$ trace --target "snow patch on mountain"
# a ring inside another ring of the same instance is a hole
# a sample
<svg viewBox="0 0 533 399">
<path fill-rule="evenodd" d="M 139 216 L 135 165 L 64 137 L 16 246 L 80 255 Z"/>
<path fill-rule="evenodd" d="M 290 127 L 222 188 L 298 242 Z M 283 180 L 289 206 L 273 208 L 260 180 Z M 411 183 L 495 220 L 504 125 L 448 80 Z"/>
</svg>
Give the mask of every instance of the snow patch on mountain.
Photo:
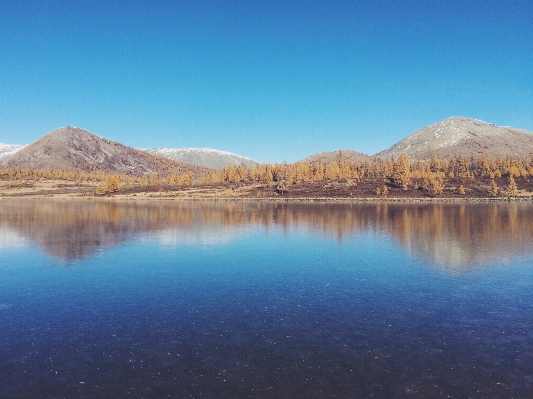
<svg viewBox="0 0 533 399">
<path fill-rule="evenodd" d="M 154 150 L 160 153 L 172 154 L 179 153 L 201 154 L 202 153 L 221 155 L 224 155 L 232 157 L 237 157 L 248 160 L 253 161 L 253 159 L 235 154 L 230 152 L 219 150 L 207 148 L 157 148 L 153 149 L 148 149 L 144 151 Z"/>
<path fill-rule="evenodd" d="M 459 155 L 472 155 L 476 156 L 482 153 L 505 156 L 510 155 L 528 155 L 526 149 L 531 146 L 533 133 L 526 130 L 500 126 L 477 119 L 460 116 L 453 116 L 427 126 L 418 130 L 402 139 L 388 149 L 382 151 L 375 155 L 383 158 L 396 157 L 403 153 L 411 157 L 424 158 L 429 158 L 433 155 L 447 158 Z"/>
<path fill-rule="evenodd" d="M 148 149 L 142 149 L 142 150 L 154 155 L 158 155 L 182 162 L 186 162 L 195 165 L 218 169 L 218 168 L 228 166 L 237 166 L 243 164 L 249 167 L 255 166 L 258 162 L 248 157 L 241 156 L 230 152 L 207 148 L 152 148 Z"/>
<path fill-rule="evenodd" d="M 8 160 L 11 156 L 21 149 L 25 147 L 25 145 L 10 144 L 6 144 L 0 143 L 0 163 L 1 163 Z"/>
</svg>

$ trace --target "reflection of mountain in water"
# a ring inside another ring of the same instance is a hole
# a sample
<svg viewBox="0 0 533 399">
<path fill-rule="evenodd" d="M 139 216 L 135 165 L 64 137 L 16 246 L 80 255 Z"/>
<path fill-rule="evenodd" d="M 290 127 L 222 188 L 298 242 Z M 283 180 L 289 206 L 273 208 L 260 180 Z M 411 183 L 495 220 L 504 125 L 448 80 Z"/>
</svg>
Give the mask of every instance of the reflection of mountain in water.
<svg viewBox="0 0 533 399">
<path fill-rule="evenodd" d="M 370 230 L 393 235 L 412 255 L 421 256 L 442 267 L 458 269 L 478 264 L 505 261 L 511 257 L 531 253 L 530 244 L 533 238 L 533 207 L 529 204 L 516 203 L 474 204 L 300 204 L 293 203 L 235 202 L 124 202 L 31 200 L 15 201 L 1 200 L 0 205 L 0 226 L 16 231 L 18 235 L 34 242 L 46 252 L 59 259 L 70 260 L 83 258 L 104 247 L 112 246 L 141 234 L 155 232 L 172 243 L 201 241 L 206 243 L 218 241 L 231 230 L 232 234 L 238 234 L 236 227 L 258 225 L 266 228 L 303 229 L 342 240 L 344 236 Z"/>
<path fill-rule="evenodd" d="M 533 237 L 533 209 L 529 203 L 489 203 L 483 204 L 396 205 L 382 205 L 375 224 L 393 234 L 405 249 L 416 256 L 423 256 L 431 262 L 441 267 L 458 270 L 476 265 L 501 263 L 518 256 L 531 253 L 531 244 Z"/>
<path fill-rule="evenodd" d="M 155 202 L 139 204 L 134 202 L 126 203 L 91 201 L 61 201 L 48 200 L 4 201 L 0 201 L 0 225 L 17 232 L 20 237 L 32 240 L 47 253 L 57 258 L 68 261 L 83 258 L 103 248 L 115 245 L 133 238 L 141 233 L 157 232 L 175 228 L 183 232 L 180 237 L 187 236 L 187 231 L 193 236 L 198 235 L 196 229 L 201 228 L 208 230 L 202 235 L 209 234 L 211 220 L 215 224 L 224 224 L 224 215 L 217 211 L 218 218 L 212 216 L 210 212 L 199 213 L 189 206 L 176 206 Z"/>
</svg>

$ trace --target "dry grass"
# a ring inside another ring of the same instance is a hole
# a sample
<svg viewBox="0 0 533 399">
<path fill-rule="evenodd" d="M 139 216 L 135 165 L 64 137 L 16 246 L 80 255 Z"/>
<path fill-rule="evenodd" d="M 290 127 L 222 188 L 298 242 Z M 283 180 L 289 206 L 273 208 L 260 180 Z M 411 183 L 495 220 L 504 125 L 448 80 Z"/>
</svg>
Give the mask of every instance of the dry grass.
<svg viewBox="0 0 533 399">
<path fill-rule="evenodd" d="M 355 201 L 360 200 L 439 200 L 466 200 L 492 198 L 488 192 L 488 181 L 455 178 L 446 180 L 444 192 L 439 195 L 432 195 L 421 188 L 404 190 L 391 184 L 380 183 L 381 192 L 387 185 L 387 195 L 376 195 L 376 182 L 370 178 L 367 182 L 364 178 L 356 184 L 350 181 L 309 183 L 305 184 L 291 185 L 286 192 L 278 192 L 274 185 L 251 184 L 237 186 L 233 184 L 225 183 L 185 186 L 172 186 L 168 185 L 154 186 L 143 186 L 137 185 L 132 187 L 120 188 L 117 192 L 100 195 L 95 194 L 96 183 L 87 182 L 79 183 L 60 180 L 20 181 L 0 181 L 0 198 L 32 198 L 85 199 L 106 198 L 135 200 L 168 199 L 176 200 L 183 199 L 254 199 L 297 200 L 314 199 L 337 200 L 343 199 Z M 531 199 L 533 194 L 533 182 L 517 179 L 519 191 L 517 195 L 511 198 L 520 199 Z M 502 178 L 499 182 L 500 187 L 505 188 L 506 179 Z M 458 189 L 459 185 L 464 185 L 465 194 L 460 194 Z M 505 192 L 499 194 L 498 198 L 505 198 Z"/>
</svg>

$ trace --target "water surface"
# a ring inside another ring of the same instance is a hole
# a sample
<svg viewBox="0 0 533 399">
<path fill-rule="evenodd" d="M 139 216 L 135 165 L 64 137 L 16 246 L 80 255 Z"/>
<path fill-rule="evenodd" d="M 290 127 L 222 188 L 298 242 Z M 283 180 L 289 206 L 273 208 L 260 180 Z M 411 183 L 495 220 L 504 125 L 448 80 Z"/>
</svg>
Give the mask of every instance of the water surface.
<svg viewBox="0 0 533 399">
<path fill-rule="evenodd" d="M 285 204 L 214 202 L 122 202 L 4 200 L 0 202 L 0 397 L 15 398 L 108 398 L 210 397 L 473 398 L 533 398 L 533 268 L 531 261 L 533 230 L 533 207 L 529 204 Z"/>
</svg>

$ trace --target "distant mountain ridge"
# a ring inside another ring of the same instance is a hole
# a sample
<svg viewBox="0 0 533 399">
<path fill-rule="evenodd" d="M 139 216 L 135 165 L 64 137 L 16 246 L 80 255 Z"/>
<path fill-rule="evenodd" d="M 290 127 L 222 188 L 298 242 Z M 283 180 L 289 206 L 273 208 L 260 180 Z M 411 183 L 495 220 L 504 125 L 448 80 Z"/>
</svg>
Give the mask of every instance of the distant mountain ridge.
<svg viewBox="0 0 533 399">
<path fill-rule="evenodd" d="M 24 145 L 10 144 L 6 144 L 0 143 L 0 164 L 5 161 L 6 161 L 15 153 L 24 147 Z"/>
<path fill-rule="evenodd" d="M 217 169 L 228 166 L 237 166 L 243 164 L 249 167 L 255 166 L 258 162 L 250 158 L 241 156 L 236 154 L 224 151 L 206 148 L 152 148 L 148 149 L 142 149 L 142 150 L 154 155 L 156 155 L 182 162 L 190 163 L 194 165 Z"/>
<path fill-rule="evenodd" d="M 332 151 L 327 151 L 314 154 L 306 157 L 297 162 L 308 162 L 314 164 L 325 164 L 334 162 L 341 157 L 343 161 L 352 162 L 356 161 L 361 162 L 368 161 L 372 158 L 368 155 L 360 152 L 353 151 L 348 149 Z"/>
<path fill-rule="evenodd" d="M 136 149 L 114 141 L 100 137 L 80 128 L 66 126 L 49 132 L 29 145 L 0 144 L 0 165 L 36 168 L 118 171 L 124 173 L 145 174 L 153 171 L 172 170 L 192 172 L 196 177 L 208 168 L 217 169 L 224 166 L 238 165 L 255 166 L 258 162 L 252 159 L 228 152 L 206 148 L 152 148 L 144 150 Z M 533 131 L 511 127 L 501 126 L 475 119 L 462 116 L 452 116 L 422 128 L 410 134 L 388 148 L 371 156 L 348 149 L 316 153 L 304 158 L 299 162 L 326 163 L 337 161 L 340 152 L 343 160 L 364 162 L 376 157 L 384 159 L 394 158 L 404 153 L 411 159 L 429 159 L 433 156 L 449 159 L 459 155 L 476 156 L 483 154 L 506 157 L 515 155 L 526 157 L 533 153 Z"/>
<path fill-rule="evenodd" d="M 478 156 L 485 153 L 491 156 L 511 156 L 515 155 L 522 156 L 528 156 L 533 150 L 533 132 L 527 130 L 501 126 L 475 119 L 462 116 L 453 116 L 422 128 L 412 133 L 385 150 L 380 151 L 373 156 L 384 158 L 398 157 L 402 152 L 412 159 L 429 159 L 434 155 L 440 158 L 451 158 L 459 155 L 472 156 Z"/>
<path fill-rule="evenodd" d="M 92 171 L 97 170 L 136 174 L 140 175 L 157 171 L 174 170 L 184 174 L 190 172 L 197 176 L 207 169 L 200 167 L 171 160 L 153 155 L 147 153 L 108 139 L 98 136 L 80 128 L 67 126 L 51 131 L 13 154 L 7 162 L 6 166 L 28 168 L 65 169 L 71 169 L 85 171 Z"/>
</svg>

